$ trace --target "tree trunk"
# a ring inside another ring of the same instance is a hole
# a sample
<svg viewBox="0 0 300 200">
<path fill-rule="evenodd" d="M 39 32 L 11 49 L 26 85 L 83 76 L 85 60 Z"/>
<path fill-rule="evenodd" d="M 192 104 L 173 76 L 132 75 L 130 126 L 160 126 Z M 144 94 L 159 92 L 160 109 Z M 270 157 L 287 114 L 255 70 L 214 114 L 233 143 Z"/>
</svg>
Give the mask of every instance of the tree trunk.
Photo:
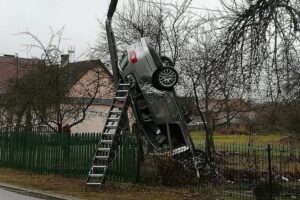
<svg viewBox="0 0 300 200">
<path fill-rule="evenodd" d="M 26 111 L 26 117 L 25 121 L 26 119 L 25 124 L 25 131 L 32 131 L 32 120 L 31 109 L 29 105 Z"/>
<path fill-rule="evenodd" d="M 62 125 L 60 122 L 58 125 L 57 123 L 57 131 L 58 133 L 62 133 L 63 132 Z"/>
<path fill-rule="evenodd" d="M 215 152 L 215 148 L 213 135 L 213 131 L 214 129 L 212 127 L 208 125 L 208 126 L 205 132 L 206 132 L 206 134 L 205 149 L 207 154 L 211 161 L 212 159 L 213 161 L 213 153 Z"/>
<path fill-rule="evenodd" d="M 17 119 L 16 124 L 15 131 L 18 132 L 20 131 L 20 127 L 22 122 L 22 119 L 27 108 L 27 104 L 26 106 L 22 106 L 21 110 L 18 112 L 17 113 Z"/>
</svg>

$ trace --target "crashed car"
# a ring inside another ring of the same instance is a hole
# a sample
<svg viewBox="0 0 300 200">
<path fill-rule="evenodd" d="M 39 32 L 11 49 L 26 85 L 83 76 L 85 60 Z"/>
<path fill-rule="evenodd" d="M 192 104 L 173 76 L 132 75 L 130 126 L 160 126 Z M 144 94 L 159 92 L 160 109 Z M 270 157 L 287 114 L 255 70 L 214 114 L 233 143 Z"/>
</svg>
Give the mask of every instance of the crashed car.
<svg viewBox="0 0 300 200">
<path fill-rule="evenodd" d="M 176 103 L 174 88 L 178 81 L 178 73 L 174 68 L 171 59 L 163 56 L 159 56 L 149 38 L 141 38 L 139 41 L 129 46 L 126 53 L 123 56 L 119 65 L 119 73 L 123 80 L 127 80 L 131 82 L 134 89 L 131 95 L 133 107 L 136 116 L 138 116 L 137 122 L 143 135 L 154 151 L 161 154 L 170 153 L 173 155 L 186 154 L 188 153 L 196 165 L 196 169 L 204 168 L 207 162 L 207 158 L 205 153 L 195 150 L 193 143 L 186 124 L 185 117 Z"/>
<path fill-rule="evenodd" d="M 158 55 L 154 47 L 149 38 L 141 38 L 141 41 L 133 44 L 129 46 L 127 50 L 127 54 L 124 54 L 120 62 L 120 75 L 124 78 L 128 77 L 128 75 L 132 74 L 139 85 L 152 84 L 156 89 L 167 91 L 171 91 L 178 81 L 178 73 L 173 67 L 172 61 L 167 57 Z"/>
</svg>

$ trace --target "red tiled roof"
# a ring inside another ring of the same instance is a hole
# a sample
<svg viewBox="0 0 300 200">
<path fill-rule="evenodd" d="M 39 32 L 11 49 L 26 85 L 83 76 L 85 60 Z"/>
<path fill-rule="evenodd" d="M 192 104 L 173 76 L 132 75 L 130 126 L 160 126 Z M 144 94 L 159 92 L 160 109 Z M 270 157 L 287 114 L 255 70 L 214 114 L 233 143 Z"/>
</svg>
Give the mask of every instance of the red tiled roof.
<svg viewBox="0 0 300 200">
<path fill-rule="evenodd" d="M 33 68 L 34 64 L 36 64 L 38 60 L 34 59 L 18 58 L 19 57 L 9 56 L 0 56 L 0 90 L 7 84 L 9 80 L 14 79 L 20 78 L 22 77 Z"/>
<path fill-rule="evenodd" d="M 21 78 L 36 66 L 39 64 L 40 60 L 36 59 L 32 59 L 20 58 L 12 56 L 0 56 L 0 94 L 4 92 L 5 92 L 5 87 L 9 82 L 11 80 L 18 79 L 16 78 Z M 107 73 L 110 77 L 112 76 L 110 72 L 109 71 L 100 60 L 91 60 L 89 61 L 84 61 L 71 63 L 67 65 L 67 68 L 69 68 L 70 74 L 70 78 L 71 84 L 75 84 L 87 71 L 96 66 L 99 66 L 103 68 L 106 74 Z"/>
<path fill-rule="evenodd" d="M 221 99 L 209 99 L 208 103 L 209 109 L 210 110 L 215 112 L 219 112 L 225 109 L 226 105 L 224 104 L 227 103 L 228 104 L 228 108 L 232 110 L 233 111 L 245 112 L 253 110 L 250 103 L 247 102 L 242 99 L 238 98 L 234 98 L 226 101 L 227 100 Z M 199 102 L 199 103 L 201 107 L 204 107 L 205 103 L 205 101 L 204 99 Z"/>
</svg>

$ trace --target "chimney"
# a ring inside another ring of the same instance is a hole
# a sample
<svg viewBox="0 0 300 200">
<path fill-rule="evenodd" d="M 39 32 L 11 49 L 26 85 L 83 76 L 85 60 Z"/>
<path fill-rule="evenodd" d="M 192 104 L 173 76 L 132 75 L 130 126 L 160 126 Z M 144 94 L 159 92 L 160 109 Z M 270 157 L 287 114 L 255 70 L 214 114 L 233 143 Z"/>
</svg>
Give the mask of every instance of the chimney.
<svg viewBox="0 0 300 200">
<path fill-rule="evenodd" d="M 63 66 L 69 63 L 69 55 L 67 54 L 62 54 L 61 57 L 61 66 Z"/>
</svg>

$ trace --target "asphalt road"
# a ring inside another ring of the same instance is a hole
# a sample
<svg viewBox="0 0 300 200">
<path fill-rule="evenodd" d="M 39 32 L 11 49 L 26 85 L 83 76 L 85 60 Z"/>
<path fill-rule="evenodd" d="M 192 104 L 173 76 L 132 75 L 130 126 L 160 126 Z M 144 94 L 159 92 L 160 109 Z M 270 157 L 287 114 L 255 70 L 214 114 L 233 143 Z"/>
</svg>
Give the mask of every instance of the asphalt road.
<svg viewBox="0 0 300 200">
<path fill-rule="evenodd" d="M 41 198 L 31 197 L 33 196 L 28 196 L 28 195 L 16 192 L 7 190 L 0 188 L 0 200 L 42 200 Z"/>
</svg>

